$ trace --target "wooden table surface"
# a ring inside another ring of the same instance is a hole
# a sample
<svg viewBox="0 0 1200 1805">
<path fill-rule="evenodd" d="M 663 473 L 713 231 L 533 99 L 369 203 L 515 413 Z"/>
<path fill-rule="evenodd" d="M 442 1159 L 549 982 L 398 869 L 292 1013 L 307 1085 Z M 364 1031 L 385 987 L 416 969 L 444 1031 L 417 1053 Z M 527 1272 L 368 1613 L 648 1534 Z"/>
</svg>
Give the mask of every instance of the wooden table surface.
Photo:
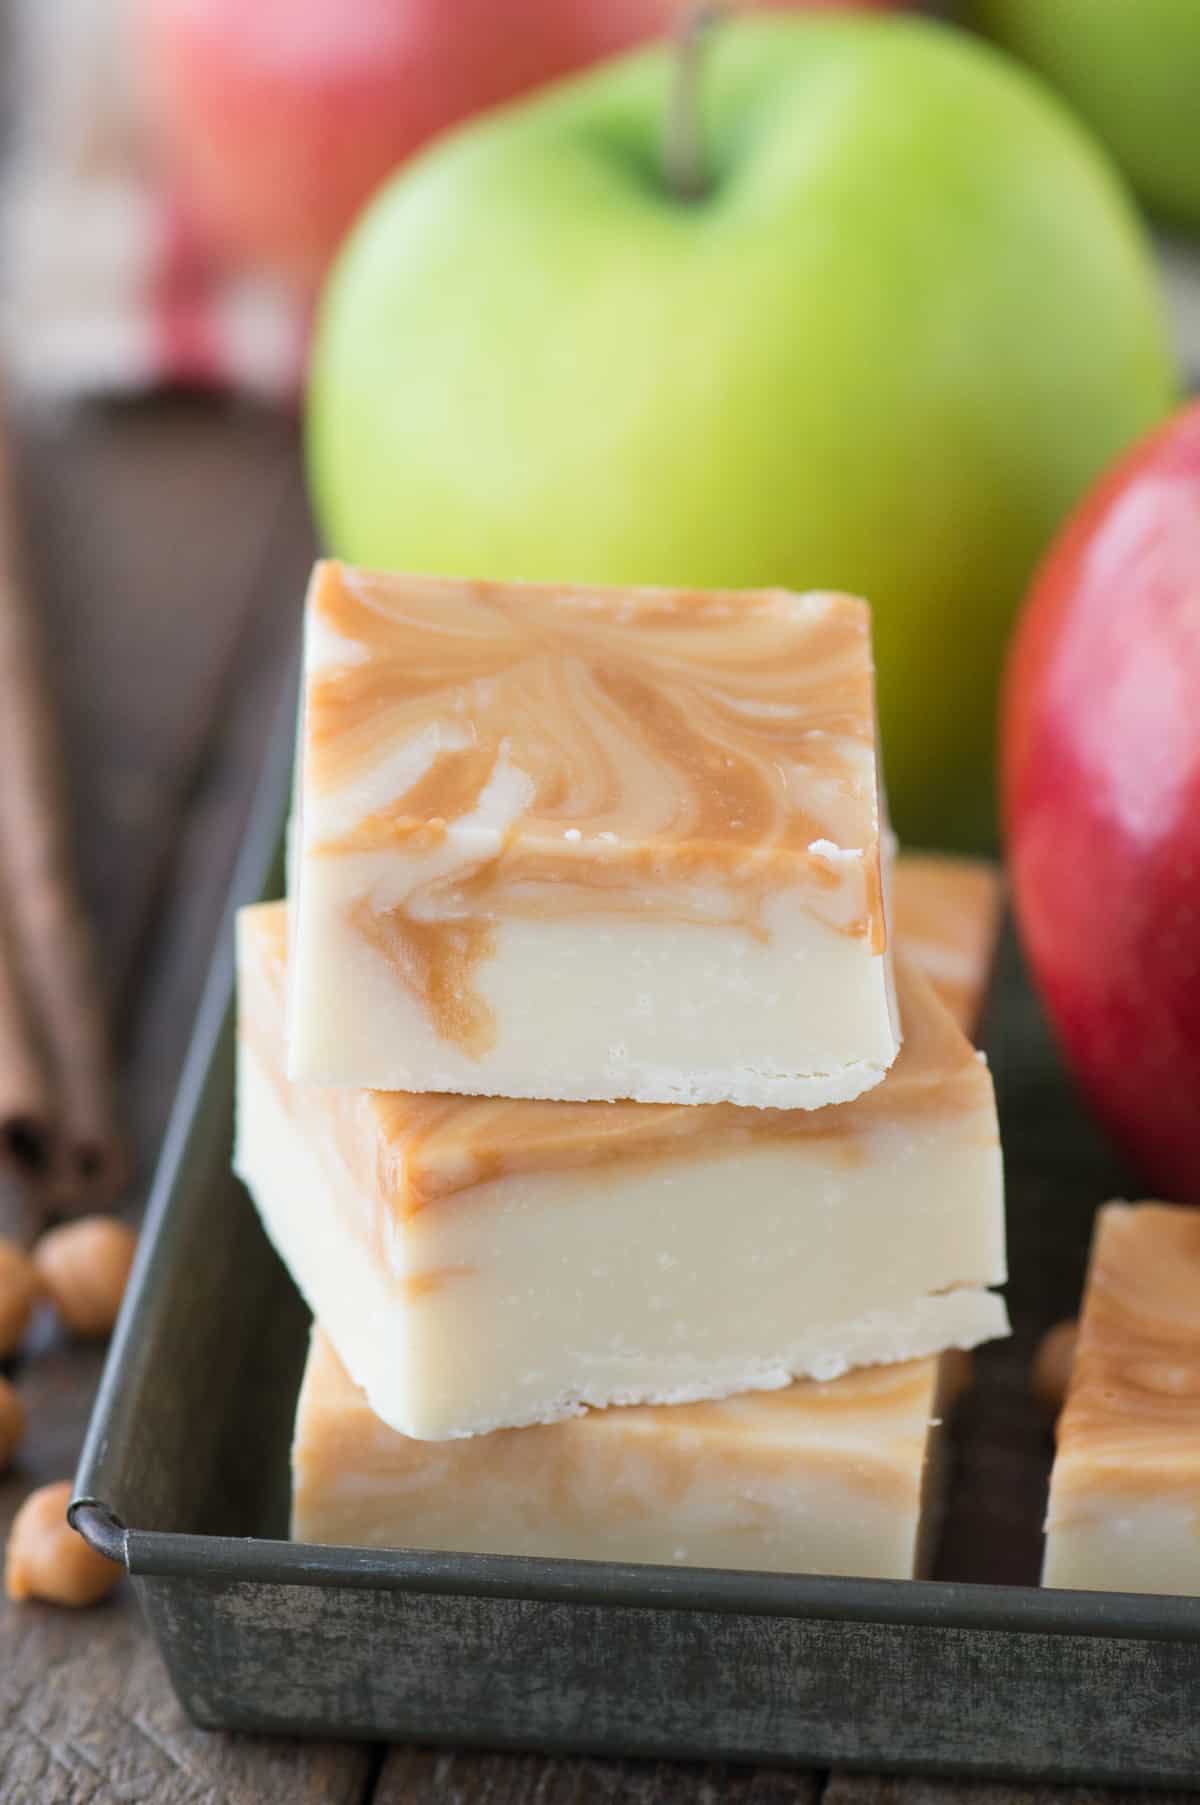
<svg viewBox="0 0 1200 1805">
<path fill-rule="evenodd" d="M 21 422 L 20 462 L 38 586 L 69 750 L 83 876 L 101 933 L 119 1029 L 125 1103 L 140 1168 L 127 1213 L 139 1214 L 182 1059 L 296 622 L 313 545 L 292 422 L 230 405 L 178 398 Z M 727 1799 L 747 1805 L 926 1805 L 971 1797 L 983 1805 L 1059 1798 L 1077 1805 L 1106 1795 L 1075 1790 L 631 1762 L 627 1763 L 253 1739 L 198 1732 L 180 1714 L 127 1585 L 108 1603 L 78 1615 L 38 1606 L 0 1606 L 0 1805 L 102 1805 L 153 1800 L 159 1805 L 399 1805 L 444 1798 L 464 1805 Z M 1030 1579 L 1047 1448 L 1024 1393 L 1025 1362 L 1052 1283 L 1060 1293 L 1077 1283 L 1078 1253 L 1057 1254 L 1048 1232 L 1045 1258 L 1028 1256 L 1011 1289 L 1019 1336 L 979 1363 L 992 1432 L 959 1436 L 960 1483 L 978 1500 L 969 1547 L 949 1545 L 951 1567 L 986 1577 Z M 103 1352 L 64 1341 L 46 1320 L 16 1372 L 31 1428 L 17 1466 L 0 1485 L 0 1532 L 30 1487 L 72 1474 Z M 1074 1129 L 1069 1168 L 1006 1121 L 1011 1187 L 1028 1219 L 1092 1208 L 1113 1177 L 1106 1152 L 1086 1127 Z M 1020 1074 L 1000 1074 L 1003 1093 L 1020 1097 Z"/>
</svg>

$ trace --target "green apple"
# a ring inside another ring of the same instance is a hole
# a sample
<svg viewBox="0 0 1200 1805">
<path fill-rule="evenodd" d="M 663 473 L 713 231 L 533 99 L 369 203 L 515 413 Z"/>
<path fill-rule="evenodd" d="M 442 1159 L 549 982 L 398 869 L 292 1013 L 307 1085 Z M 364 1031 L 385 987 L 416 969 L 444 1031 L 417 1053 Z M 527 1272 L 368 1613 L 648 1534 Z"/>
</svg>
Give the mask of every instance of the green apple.
<svg viewBox="0 0 1200 1805">
<path fill-rule="evenodd" d="M 979 41 L 921 21 L 778 17 L 729 25 L 715 37 L 702 85 L 707 191 L 690 201 L 671 186 L 660 155 L 674 66 L 665 46 L 609 65 L 451 136 L 399 176 L 367 211 L 336 267 L 320 313 L 307 421 L 311 479 L 321 524 L 334 552 L 367 565 L 486 577 L 706 586 L 844 587 L 872 600 L 887 778 L 897 827 L 911 838 L 969 845 L 990 834 L 993 701 L 1007 627 L 1036 557 L 1065 512 L 1113 453 L 1168 410 L 1174 390 L 1163 314 L 1141 231 L 1103 155 L 1053 98 Z"/>
<path fill-rule="evenodd" d="M 1196 0 L 974 0 L 974 16 L 981 27 L 1047 77 L 1072 103 L 1112 150 L 1148 207 L 1163 218 L 1196 230 L 1200 227 L 1200 3 Z"/>
</svg>

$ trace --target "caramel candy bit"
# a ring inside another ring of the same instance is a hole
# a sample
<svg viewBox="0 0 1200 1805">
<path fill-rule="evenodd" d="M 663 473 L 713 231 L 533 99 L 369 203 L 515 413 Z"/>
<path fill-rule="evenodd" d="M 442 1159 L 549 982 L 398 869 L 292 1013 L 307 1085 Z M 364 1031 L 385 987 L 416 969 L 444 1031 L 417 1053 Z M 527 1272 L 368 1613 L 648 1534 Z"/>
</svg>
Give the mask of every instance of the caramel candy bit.
<svg viewBox="0 0 1200 1805">
<path fill-rule="evenodd" d="M 33 1263 L 21 1247 L 11 1240 L 0 1239 L 0 1359 L 16 1351 L 24 1336 L 41 1292 L 41 1283 Z"/>
<path fill-rule="evenodd" d="M 137 1245 L 137 1235 L 126 1224 L 111 1216 L 89 1216 L 67 1223 L 44 1234 L 34 1247 L 33 1260 L 40 1279 L 68 1329 L 80 1337 L 100 1337 L 110 1333 L 119 1311 Z"/>
<path fill-rule="evenodd" d="M 71 1482 L 64 1481 L 42 1487 L 28 1496 L 14 1518 L 7 1545 L 5 1572 L 6 1595 L 14 1601 L 35 1599 L 70 1607 L 90 1606 L 105 1597 L 123 1577 L 124 1567 L 95 1552 L 67 1522 L 66 1512 L 72 1496 Z"/>
</svg>

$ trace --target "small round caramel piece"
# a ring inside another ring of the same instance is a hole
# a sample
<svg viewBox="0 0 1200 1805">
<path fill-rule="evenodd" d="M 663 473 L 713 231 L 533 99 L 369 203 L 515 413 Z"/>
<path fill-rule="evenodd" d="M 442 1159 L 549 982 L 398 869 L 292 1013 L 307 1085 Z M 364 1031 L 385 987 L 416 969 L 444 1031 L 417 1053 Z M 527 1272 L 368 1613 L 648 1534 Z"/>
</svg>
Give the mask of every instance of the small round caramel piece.
<svg viewBox="0 0 1200 1805">
<path fill-rule="evenodd" d="M 40 1281 L 32 1260 L 17 1243 L 0 1237 L 0 1358 L 8 1356 L 17 1349 L 25 1333 L 41 1291 Z"/>
<path fill-rule="evenodd" d="M 136 1247 L 136 1235 L 127 1225 L 112 1216 L 86 1216 L 46 1232 L 34 1246 L 33 1259 L 38 1276 L 68 1329 L 80 1337 L 104 1336 L 112 1330 L 122 1299 Z"/>
<path fill-rule="evenodd" d="M 1057 1415 L 1064 1403 L 1074 1362 L 1078 1333 L 1078 1323 L 1074 1318 L 1059 1323 L 1046 1332 L 1039 1344 L 1032 1367 L 1031 1386 L 1036 1398 L 1049 1411 Z"/>
<path fill-rule="evenodd" d="M 24 1408 L 17 1392 L 8 1380 L 0 1376 L 0 1473 L 4 1472 L 11 1462 L 24 1432 L 25 1420 Z"/>
<path fill-rule="evenodd" d="M 114 1588 L 124 1573 L 123 1566 L 94 1551 L 65 1519 L 72 1492 L 71 1482 L 63 1481 L 39 1488 L 27 1497 L 14 1518 L 7 1546 L 4 1583 L 10 1600 L 37 1599 L 69 1607 L 83 1607 L 98 1602 Z"/>
</svg>

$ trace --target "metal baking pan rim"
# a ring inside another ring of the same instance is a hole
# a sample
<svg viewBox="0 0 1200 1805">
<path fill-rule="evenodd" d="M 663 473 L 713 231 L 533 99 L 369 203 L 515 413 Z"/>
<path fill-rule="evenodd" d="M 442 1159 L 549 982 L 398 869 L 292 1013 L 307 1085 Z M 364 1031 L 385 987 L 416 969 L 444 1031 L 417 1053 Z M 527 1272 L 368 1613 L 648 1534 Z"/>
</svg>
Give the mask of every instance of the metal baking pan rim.
<svg viewBox="0 0 1200 1805">
<path fill-rule="evenodd" d="M 1102 1593 L 933 1581 L 879 1580 L 596 1562 L 582 1560 L 416 1550 L 373 1550 L 251 1538 L 216 1537 L 130 1529 L 99 1501 L 82 1497 L 71 1504 L 70 1520 L 95 1549 L 124 1564 L 135 1577 L 368 1588 L 440 1595 L 516 1598 L 550 1602 L 886 1624 L 939 1629 L 975 1629 L 1051 1635 L 1119 1636 L 1135 1640 L 1200 1641 L 1200 1600 L 1166 1595 Z"/>
</svg>

